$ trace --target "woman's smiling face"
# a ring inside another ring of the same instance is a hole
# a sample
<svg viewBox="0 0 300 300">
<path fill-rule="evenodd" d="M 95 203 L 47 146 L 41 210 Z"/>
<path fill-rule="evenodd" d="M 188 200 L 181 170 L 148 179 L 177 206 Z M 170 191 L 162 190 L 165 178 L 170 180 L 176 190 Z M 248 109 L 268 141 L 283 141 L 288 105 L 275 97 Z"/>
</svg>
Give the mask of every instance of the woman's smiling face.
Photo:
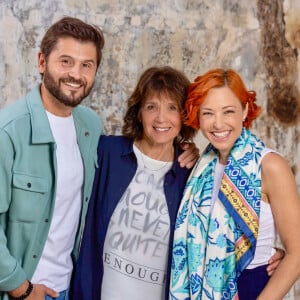
<svg viewBox="0 0 300 300">
<path fill-rule="evenodd" d="M 240 135 L 243 127 L 243 120 L 246 118 L 248 110 L 248 105 L 244 109 L 240 101 L 232 91 L 231 89 L 225 86 L 225 87 L 212 88 L 208 93 L 203 103 L 200 107 L 199 113 L 200 129 L 203 134 L 215 148 L 219 150 L 220 156 L 220 162 L 226 165 L 228 156 L 234 144 Z"/>
<path fill-rule="evenodd" d="M 144 130 L 143 135 L 143 139 L 147 140 L 152 145 L 158 144 L 163 145 L 163 144 L 172 146 L 174 140 L 179 133 L 182 125 L 180 108 L 179 108 L 177 103 L 166 95 L 162 93 L 159 97 L 155 95 L 146 100 L 141 109 L 140 114 Z"/>
</svg>

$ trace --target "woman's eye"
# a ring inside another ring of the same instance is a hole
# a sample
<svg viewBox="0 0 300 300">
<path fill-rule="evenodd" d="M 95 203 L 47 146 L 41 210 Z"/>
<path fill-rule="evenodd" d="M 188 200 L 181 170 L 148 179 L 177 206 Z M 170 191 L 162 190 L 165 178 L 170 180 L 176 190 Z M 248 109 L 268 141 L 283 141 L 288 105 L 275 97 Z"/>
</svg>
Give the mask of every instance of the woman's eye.
<svg viewBox="0 0 300 300">
<path fill-rule="evenodd" d="M 232 114 L 236 112 L 233 110 L 227 110 L 223 113 L 228 114 Z"/>
<path fill-rule="evenodd" d="M 151 104 L 147 105 L 146 104 L 145 109 L 148 111 L 154 111 L 155 110 L 155 106 Z"/>
<path fill-rule="evenodd" d="M 175 105 L 170 105 L 169 108 L 171 111 L 178 111 L 178 107 Z"/>
<path fill-rule="evenodd" d="M 202 112 L 203 117 L 204 116 L 208 116 L 213 114 L 210 112 Z"/>
</svg>

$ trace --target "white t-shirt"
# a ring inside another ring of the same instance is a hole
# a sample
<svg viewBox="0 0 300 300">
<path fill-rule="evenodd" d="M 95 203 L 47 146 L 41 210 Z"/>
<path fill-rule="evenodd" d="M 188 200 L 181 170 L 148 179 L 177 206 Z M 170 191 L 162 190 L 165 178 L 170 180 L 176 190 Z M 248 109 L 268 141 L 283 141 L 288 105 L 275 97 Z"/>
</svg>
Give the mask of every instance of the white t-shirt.
<svg viewBox="0 0 300 300">
<path fill-rule="evenodd" d="M 138 168 L 134 177 L 116 207 L 110 221 L 104 245 L 103 259 L 104 267 L 101 300 L 122 300 L 126 299 L 135 300 L 157 300 L 164 299 L 164 294 L 168 257 L 168 253 L 170 230 L 170 221 L 169 214 L 163 187 L 165 174 L 171 168 L 172 162 L 168 163 L 155 160 L 145 156 L 134 146 L 134 151 L 137 157 L 138 163 Z"/>
<path fill-rule="evenodd" d="M 59 117 L 47 112 L 48 117 L 53 136 L 56 143 L 57 173 L 57 186 L 55 204 L 53 215 L 47 240 L 39 262 L 32 279 L 32 283 L 41 283 L 59 292 L 65 290 L 69 287 L 70 280 L 73 267 L 71 255 L 74 245 L 75 237 L 79 221 L 79 217 L 81 209 L 81 198 L 84 170 L 80 151 L 77 143 L 75 127 L 73 117 Z"/>
</svg>

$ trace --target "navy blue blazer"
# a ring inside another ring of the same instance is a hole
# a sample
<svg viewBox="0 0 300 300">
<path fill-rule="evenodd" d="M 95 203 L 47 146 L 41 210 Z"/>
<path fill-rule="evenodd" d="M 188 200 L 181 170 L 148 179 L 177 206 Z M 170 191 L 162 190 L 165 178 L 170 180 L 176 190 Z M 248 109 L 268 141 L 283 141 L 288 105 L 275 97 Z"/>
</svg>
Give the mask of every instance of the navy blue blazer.
<svg viewBox="0 0 300 300">
<path fill-rule="evenodd" d="M 75 267 L 71 287 L 71 299 L 76 300 L 100 300 L 103 272 L 103 248 L 106 234 L 110 219 L 118 203 L 126 189 L 129 185 L 137 169 L 137 160 L 133 150 L 133 140 L 120 136 L 101 136 L 98 147 L 98 167 L 96 171 L 93 188 L 86 220 L 78 261 Z M 172 243 L 177 212 L 183 193 L 184 187 L 191 170 L 185 168 L 181 168 L 177 160 L 181 150 L 175 146 L 175 157 L 172 167 L 165 176 L 164 185 L 164 189 L 170 216 L 170 232 L 169 255 L 166 283 L 165 299 L 168 299 L 170 274 L 172 255 Z"/>
</svg>

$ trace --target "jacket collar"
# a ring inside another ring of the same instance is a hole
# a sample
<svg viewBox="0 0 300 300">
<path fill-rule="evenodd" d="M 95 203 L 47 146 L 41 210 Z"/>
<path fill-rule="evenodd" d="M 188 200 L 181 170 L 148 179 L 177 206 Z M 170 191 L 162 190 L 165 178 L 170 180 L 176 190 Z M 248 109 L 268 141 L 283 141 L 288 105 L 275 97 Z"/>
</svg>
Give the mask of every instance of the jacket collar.
<svg viewBox="0 0 300 300">
<path fill-rule="evenodd" d="M 32 143 L 36 144 L 43 143 L 49 143 L 53 142 L 54 144 L 54 139 L 51 130 L 47 115 L 44 107 L 42 101 L 40 93 L 40 84 L 30 91 L 26 96 L 26 101 L 30 116 L 32 132 Z"/>
<path fill-rule="evenodd" d="M 54 143 L 55 141 L 51 130 L 46 111 L 43 105 L 40 93 L 40 84 L 30 91 L 26 96 L 26 101 L 30 116 L 31 121 L 32 133 L 32 144 L 49 143 Z M 77 108 L 74 108 L 72 113 L 74 118 L 76 130 L 77 133 L 79 129 L 77 123 L 80 122 L 80 118 L 77 112 Z M 83 128 L 85 136 L 87 131 Z"/>
</svg>

